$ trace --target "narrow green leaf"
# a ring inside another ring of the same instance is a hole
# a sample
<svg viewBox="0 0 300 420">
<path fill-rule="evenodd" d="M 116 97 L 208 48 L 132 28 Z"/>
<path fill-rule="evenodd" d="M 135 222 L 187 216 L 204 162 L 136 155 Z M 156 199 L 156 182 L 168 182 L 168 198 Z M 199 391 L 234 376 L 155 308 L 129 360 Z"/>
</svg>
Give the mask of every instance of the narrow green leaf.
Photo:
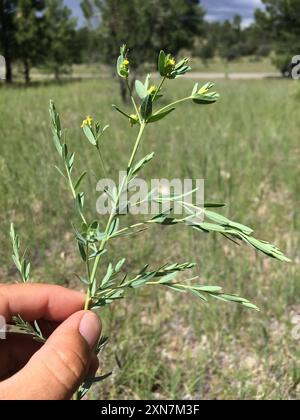
<svg viewBox="0 0 300 420">
<path fill-rule="evenodd" d="M 242 303 L 242 305 L 250 309 L 256 310 L 256 311 L 260 312 L 260 309 L 255 305 L 251 303 Z"/>
<path fill-rule="evenodd" d="M 153 123 L 159 121 L 164 118 L 176 109 L 174 107 L 166 111 L 161 112 L 157 114 L 152 115 L 148 120 L 148 123 Z"/>
<path fill-rule="evenodd" d="M 97 144 L 97 142 L 93 132 L 90 126 L 88 125 L 84 125 L 83 127 L 83 131 L 86 137 L 92 145 L 96 146 Z"/>
<path fill-rule="evenodd" d="M 75 184 L 74 188 L 76 193 L 77 193 L 82 181 L 83 181 L 84 177 L 86 176 L 87 172 L 83 172 L 78 179 Z"/>
<path fill-rule="evenodd" d="M 166 56 L 165 52 L 161 50 L 159 54 L 158 63 L 158 69 L 161 76 L 164 77 L 165 75 L 165 64 Z"/>
<path fill-rule="evenodd" d="M 55 168 L 64 179 L 67 180 L 67 178 L 61 170 L 60 168 L 55 165 L 54 166 Z"/>
<path fill-rule="evenodd" d="M 207 293 L 218 293 L 222 291 L 222 288 L 218 286 L 192 286 L 192 288 L 197 290 L 200 291 Z"/>
<path fill-rule="evenodd" d="M 81 242 L 78 242 L 78 246 L 81 257 L 84 262 L 86 262 L 87 258 L 87 257 L 86 253 L 85 248 Z"/>
<path fill-rule="evenodd" d="M 142 82 L 138 80 L 136 80 L 135 84 L 135 88 L 138 95 L 141 99 L 143 99 L 148 95 L 148 91 Z"/>
<path fill-rule="evenodd" d="M 115 268 L 115 272 L 119 272 L 122 268 L 126 261 L 126 258 L 121 259 L 116 265 Z"/>
<path fill-rule="evenodd" d="M 141 105 L 141 114 L 144 121 L 146 121 L 151 117 L 152 113 L 152 97 L 153 96 L 149 95 L 145 97 Z"/>
<path fill-rule="evenodd" d="M 120 108 L 113 104 L 112 107 L 117 111 L 124 116 L 129 119 L 131 118 L 130 115 L 129 115 L 120 109 Z"/>
<path fill-rule="evenodd" d="M 134 166 L 130 172 L 131 177 L 132 176 L 136 174 L 148 163 L 152 160 L 154 156 L 154 151 L 146 156 L 137 163 Z"/>
<path fill-rule="evenodd" d="M 207 298 L 197 290 L 193 289 L 188 290 L 197 297 L 204 301 L 204 302 L 208 302 Z"/>
<path fill-rule="evenodd" d="M 204 208 L 215 208 L 224 207 L 227 205 L 223 203 L 213 203 L 207 202 L 209 203 L 204 203 Z"/>
</svg>

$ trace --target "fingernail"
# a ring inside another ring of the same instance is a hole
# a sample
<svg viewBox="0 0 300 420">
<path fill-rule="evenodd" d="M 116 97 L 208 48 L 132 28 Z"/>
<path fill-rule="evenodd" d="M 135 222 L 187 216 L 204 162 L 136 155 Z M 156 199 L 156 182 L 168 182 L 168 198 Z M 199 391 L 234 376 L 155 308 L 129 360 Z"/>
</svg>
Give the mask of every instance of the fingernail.
<svg viewBox="0 0 300 420">
<path fill-rule="evenodd" d="M 89 346 L 91 350 L 93 349 L 96 343 L 100 336 L 101 330 L 101 325 L 99 319 L 96 314 L 93 313 L 93 312 L 89 312 L 85 314 L 81 320 L 79 327 L 79 331 L 83 338 L 85 339 Z"/>
</svg>

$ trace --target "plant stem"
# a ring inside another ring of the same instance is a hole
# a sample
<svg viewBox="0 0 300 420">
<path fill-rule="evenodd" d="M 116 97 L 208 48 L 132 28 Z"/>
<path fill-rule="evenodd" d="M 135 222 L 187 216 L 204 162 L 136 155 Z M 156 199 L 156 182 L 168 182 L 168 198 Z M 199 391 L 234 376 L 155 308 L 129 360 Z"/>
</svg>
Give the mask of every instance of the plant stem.
<svg viewBox="0 0 300 420">
<path fill-rule="evenodd" d="M 140 140 L 141 140 L 143 134 L 146 127 L 146 123 L 142 123 L 140 127 L 140 130 L 136 141 L 134 147 L 128 164 L 127 169 L 130 169 L 132 165 L 138 149 L 140 144 Z"/>
<path fill-rule="evenodd" d="M 119 202 L 124 186 L 127 177 L 124 177 L 118 192 L 118 194 L 112 210 L 105 230 L 105 235 L 104 239 L 100 242 L 99 252 L 103 251 L 106 243 L 110 239 L 106 237 L 107 233 L 108 233 L 115 215 L 116 208 L 118 207 Z M 99 263 L 101 258 L 101 253 L 96 258 L 93 267 L 92 272 L 89 278 L 89 284 L 88 293 L 86 294 L 85 305 L 85 309 L 89 309 L 90 305 L 91 296 L 90 295 L 90 291 L 93 286 L 95 279 Z M 146 125 L 144 122 L 140 127 L 139 133 L 136 140 L 129 162 L 127 168 L 130 169 L 132 165 L 136 155 L 143 134 L 146 127 Z"/>
<path fill-rule="evenodd" d="M 188 97 L 186 97 L 182 99 L 175 101 L 172 103 L 171 103 L 157 111 L 156 111 L 154 115 L 158 114 L 177 104 L 181 103 L 188 100 L 190 100 L 193 98 L 190 96 Z"/>
<path fill-rule="evenodd" d="M 104 161 L 99 147 L 97 145 L 97 149 L 98 153 L 101 163 L 103 171 L 105 178 L 107 178 L 107 173 Z"/>
<path fill-rule="evenodd" d="M 68 178 L 69 184 L 74 201 L 76 201 L 76 193 L 71 176 L 70 172 L 67 166 L 66 165 L 66 170 Z M 87 224 L 86 220 L 81 211 L 80 214 L 82 221 L 86 224 Z"/>
<path fill-rule="evenodd" d="M 69 183 L 73 198 L 74 198 L 75 201 L 76 198 L 76 194 L 73 184 L 70 173 L 69 169 L 68 169 L 66 165 L 66 170 L 68 178 Z"/>
<path fill-rule="evenodd" d="M 86 251 L 86 268 L 87 278 L 90 279 L 90 273 L 89 256 L 89 246 L 87 242 Z M 88 310 L 89 309 L 90 299 L 90 294 L 91 290 L 89 289 L 93 286 L 91 285 L 90 285 L 87 291 L 86 296 L 84 308 L 84 310 Z"/>
<path fill-rule="evenodd" d="M 110 238 L 112 238 L 116 237 L 120 234 L 132 229 L 146 225 L 147 224 L 154 223 L 156 222 L 152 220 L 148 220 L 146 221 L 134 224 L 130 226 L 124 228 L 114 233 Z"/>
<path fill-rule="evenodd" d="M 162 87 L 166 79 L 165 75 L 163 78 L 162 78 L 157 90 L 156 91 L 153 97 L 152 101 L 154 104 L 154 102 Z"/>
<path fill-rule="evenodd" d="M 131 100 L 135 109 L 137 115 L 139 119 L 139 122 L 142 123 L 142 121 L 137 105 L 132 93 L 131 87 L 130 87 L 128 78 L 126 78 L 126 83 L 128 90 L 130 94 Z"/>
</svg>

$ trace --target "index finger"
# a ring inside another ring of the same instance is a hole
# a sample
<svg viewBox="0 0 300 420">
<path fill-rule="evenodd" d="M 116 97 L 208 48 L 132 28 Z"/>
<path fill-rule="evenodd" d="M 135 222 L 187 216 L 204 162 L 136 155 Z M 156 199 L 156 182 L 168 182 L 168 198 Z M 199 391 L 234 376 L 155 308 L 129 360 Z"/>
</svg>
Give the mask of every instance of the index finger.
<svg viewBox="0 0 300 420">
<path fill-rule="evenodd" d="M 84 304 L 84 296 L 79 292 L 67 289 L 60 286 L 44 284 L 15 284 L 13 285 L 0 285 L 0 313 L 6 320 L 6 322 L 10 322 L 13 316 L 20 315 L 26 320 L 31 321 L 42 318 L 49 321 L 61 322 L 74 313 L 82 309 Z"/>
</svg>

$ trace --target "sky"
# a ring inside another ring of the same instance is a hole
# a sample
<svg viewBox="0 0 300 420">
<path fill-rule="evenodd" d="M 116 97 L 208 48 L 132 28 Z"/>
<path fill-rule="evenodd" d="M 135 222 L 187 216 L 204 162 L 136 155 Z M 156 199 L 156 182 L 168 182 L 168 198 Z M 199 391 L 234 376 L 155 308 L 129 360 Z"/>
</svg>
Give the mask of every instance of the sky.
<svg viewBox="0 0 300 420">
<path fill-rule="evenodd" d="M 216 20 L 221 20 L 228 19 L 232 18 L 235 14 L 239 14 L 243 17 L 243 21 L 244 27 L 248 25 L 252 22 L 253 18 L 253 13 L 255 9 L 262 6 L 261 0 L 201 0 L 202 5 L 204 6 L 207 12 L 206 17 L 209 21 Z M 79 18 L 79 24 L 82 20 L 82 15 L 80 7 L 80 0 L 65 0 L 65 3 L 73 10 L 73 14 Z"/>
<path fill-rule="evenodd" d="M 207 13 L 206 15 L 206 19 L 211 21 L 216 20 L 221 20 L 228 19 L 232 18 L 235 14 L 240 14 L 243 18 L 243 22 L 244 26 L 249 25 L 253 20 L 253 13 L 256 8 L 262 7 L 262 2 L 259 0 L 202 0 L 201 2 L 206 9 Z"/>
</svg>

